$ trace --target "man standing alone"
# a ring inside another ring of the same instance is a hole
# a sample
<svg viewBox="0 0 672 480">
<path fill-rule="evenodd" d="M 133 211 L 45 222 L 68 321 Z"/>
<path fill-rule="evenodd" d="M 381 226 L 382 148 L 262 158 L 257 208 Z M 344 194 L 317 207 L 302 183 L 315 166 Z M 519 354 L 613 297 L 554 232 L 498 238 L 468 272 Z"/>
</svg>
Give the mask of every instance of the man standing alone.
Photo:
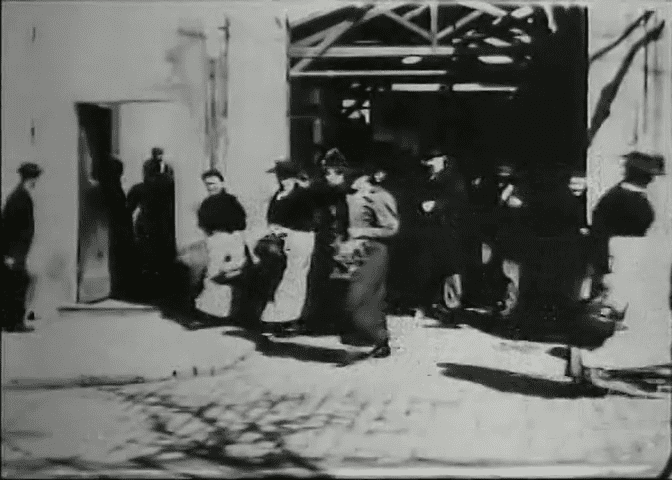
<svg viewBox="0 0 672 480">
<path fill-rule="evenodd" d="M 4 322 L 3 329 L 14 332 L 24 332 L 33 330 L 24 324 L 26 296 L 30 281 L 26 268 L 26 259 L 32 244 L 35 229 L 33 203 L 31 195 L 42 172 L 41 168 L 33 163 L 23 163 L 18 170 L 20 177 L 20 183 L 9 196 L 2 212 L 3 242 L 3 299 L 2 306 Z"/>
</svg>

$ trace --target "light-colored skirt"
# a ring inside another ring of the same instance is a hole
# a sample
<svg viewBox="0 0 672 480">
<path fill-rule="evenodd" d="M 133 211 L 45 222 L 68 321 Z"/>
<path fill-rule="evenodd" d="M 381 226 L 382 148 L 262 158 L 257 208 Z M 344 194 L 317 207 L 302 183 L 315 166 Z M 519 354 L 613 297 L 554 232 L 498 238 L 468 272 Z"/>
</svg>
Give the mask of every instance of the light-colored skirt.
<svg viewBox="0 0 672 480">
<path fill-rule="evenodd" d="M 670 270 L 672 259 L 672 243 L 669 238 L 648 237 L 642 238 L 629 238 L 621 237 L 610 240 L 609 251 L 613 259 L 612 272 L 604 279 L 608 289 L 607 300 L 619 308 L 628 305 L 624 321 L 627 330 L 617 332 L 600 347 L 592 351 L 582 351 L 582 361 L 585 366 L 595 368 L 620 369 L 638 368 L 669 363 L 671 359 L 672 317 L 669 306 Z"/>
<path fill-rule="evenodd" d="M 216 232 L 207 238 L 206 243 L 208 255 L 208 264 L 202 292 L 197 298 L 195 304 L 196 308 L 206 314 L 222 318 L 229 317 L 232 313 L 234 292 L 233 285 L 217 283 L 212 278 L 223 273 L 234 275 L 240 272 L 246 263 L 245 246 L 244 239 L 241 232 L 228 233 Z"/>
<path fill-rule="evenodd" d="M 298 320 L 302 313 L 306 301 L 308 277 L 315 243 L 315 234 L 312 232 L 290 231 L 285 238 L 284 249 L 287 259 L 286 267 L 281 280 L 275 292 L 273 300 L 266 305 L 261 317 L 262 321 L 268 323 L 283 323 Z"/>
</svg>

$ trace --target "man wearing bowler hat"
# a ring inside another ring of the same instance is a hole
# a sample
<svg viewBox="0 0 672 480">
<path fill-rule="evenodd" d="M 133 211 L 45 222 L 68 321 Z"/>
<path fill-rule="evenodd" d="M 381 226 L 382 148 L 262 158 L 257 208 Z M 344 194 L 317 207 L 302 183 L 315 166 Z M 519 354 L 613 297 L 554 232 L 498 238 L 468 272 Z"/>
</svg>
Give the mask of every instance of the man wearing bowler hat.
<svg viewBox="0 0 672 480">
<path fill-rule="evenodd" d="M 26 268 L 26 260 L 32 244 L 35 228 L 33 202 L 31 194 L 35 187 L 38 179 L 42 173 L 42 168 L 33 163 L 23 163 L 19 168 L 20 183 L 8 197 L 2 212 L 3 242 L 3 293 L 2 306 L 4 323 L 3 329 L 14 332 L 23 332 L 33 330 L 24 324 L 26 295 L 30 282 Z"/>
</svg>

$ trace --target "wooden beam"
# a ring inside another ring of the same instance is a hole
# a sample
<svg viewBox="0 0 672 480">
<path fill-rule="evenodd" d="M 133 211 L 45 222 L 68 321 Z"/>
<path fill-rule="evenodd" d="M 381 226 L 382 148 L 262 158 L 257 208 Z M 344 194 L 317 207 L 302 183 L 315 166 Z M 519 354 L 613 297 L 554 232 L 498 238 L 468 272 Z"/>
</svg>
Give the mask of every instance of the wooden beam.
<svg viewBox="0 0 672 480">
<path fill-rule="evenodd" d="M 485 13 L 479 10 L 475 10 L 464 17 L 460 19 L 454 24 L 449 26 L 438 32 L 436 36 L 437 42 L 455 33 L 470 23 L 481 17 Z"/>
<path fill-rule="evenodd" d="M 430 5 L 430 28 L 432 48 L 436 48 L 438 44 L 438 3 L 433 1 Z"/>
<path fill-rule="evenodd" d="M 344 34 L 346 33 L 355 22 L 354 20 L 348 20 L 343 22 L 326 36 L 318 46 L 312 48 L 309 56 L 307 56 L 301 60 L 292 68 L 292 72 L 299 72 L 305 69 L 312 63 L 314 58 L 318 58 L 325 52 Z"/>
<path fill-rule="evenodd" d="M 421 36 L 430 42 L 432 41 L 432 37 L 430 33 L 407 20 L 390 10 L 386 10 L 381 13 L 397 23 L 406 28 Z"/>
<path fill-rule="evenodd" d="M 394 76 L 401 77 L 446 76 L 449 72 L 446 70 L 360 70 L 344 71 L 327 70 L 323 71 L 314 71 L 306 72 L 304 71 L 290 72 L 291 78 L 316 77 L 328 78 L 347 77 L 390 77 Z"/>
<path fill-rule="evenodd" d="M 404 14 L 402 17 L 403 18 L 409 21 L 418 16 L 424 12 L 424 10 L 428 8 L 428 5 L 425 4 L 418 7 Z"/>
<path fill-rule="evenodd" d="M 433 48 L 428 46 L 412 47 L 392 47 L 382 46 L 344 47 L 336 46 L 331 48 L 320 56 L 323 58 L 390 58 L 412 56 L 447 56 L 455 54 L 455 48 L 451 46 Z M 289 54 L 291 58 L 305 58 L 315 54 L 310 48 L 298 47 L 291 47 Z M 490 53 L 498 52 L 501 50 L 493 48 L 488 51 Z M 474 49 L 468 49 L 470 53 Z"/>
<path fill-rule="evenodd" d="M 344 22 L 341 22 L 326 29 L 315 33 L 309 36 L 297 41 L 293 43 L 293 45 L 307 47 L 313 46 L 314 44 L 323 40 L 330 34 L 340 28 Z"/>
<path fill-rule="evenodd" d="M 501 17 L 507 15 L 507 11 L 487 2 L 481 1 L 458 1 L 456 3 L 462 6 L 476 10 L 478 10 L 496 17 Z"/>
</svg>

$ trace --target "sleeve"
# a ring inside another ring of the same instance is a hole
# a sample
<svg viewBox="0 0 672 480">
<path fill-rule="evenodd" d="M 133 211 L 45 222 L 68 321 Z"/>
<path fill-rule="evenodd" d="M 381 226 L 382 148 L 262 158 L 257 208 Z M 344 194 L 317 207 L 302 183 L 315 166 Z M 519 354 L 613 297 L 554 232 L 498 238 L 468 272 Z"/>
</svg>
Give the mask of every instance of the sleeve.
<svg viewBox="0 0 672 480">
<path fill-rule="evenodd" d="M 247 226 L 246 221 L 246 213 L 242 205 L 236 197 L 232 196 L 231 198 L 232 208 L 232 231 L 240 231 L 245 230 Z"/>
<path fill-rule="evenodd" d="M 609 223 L 608 214 L 612 207 L 609 193 L 601 198 L 593 211 L 591 230 L 595 252 L 595 256 L 593 261 L 597 270 L 602 273 L 606 273 L 609 269 Z"/>
<path fill-rule="evenodd" d="M 127 205 L 128 211 L 132 214 L 138 207 L 140 203 L 141 197 L 142 184 L 135 184 L 129 191 L 127 197 Z"/>
<path fill-rule="evenodd" d="M 30 245 L 32 240 L 33 228 L 30 224 L 32 221 L 32 213 L 29 201 L 19 196 L 12 195 L 8 200 L 3 211 L 3 231 L 3 240 L 6 235 L 6 252 L 7 256 L 17 259 L 25 259 L 30 249 Z"/>
<path fill-rule="evenodd" d="M 374 212 L 376 216 L 377 226 L 364 229 L 366 237 L 373 238 L 388 238 L 397 234 L 399 230 L 400 224 L 397 203 L 393 196 L 386 192 L 374 197 L 372 204 Z"/>
</svg>

